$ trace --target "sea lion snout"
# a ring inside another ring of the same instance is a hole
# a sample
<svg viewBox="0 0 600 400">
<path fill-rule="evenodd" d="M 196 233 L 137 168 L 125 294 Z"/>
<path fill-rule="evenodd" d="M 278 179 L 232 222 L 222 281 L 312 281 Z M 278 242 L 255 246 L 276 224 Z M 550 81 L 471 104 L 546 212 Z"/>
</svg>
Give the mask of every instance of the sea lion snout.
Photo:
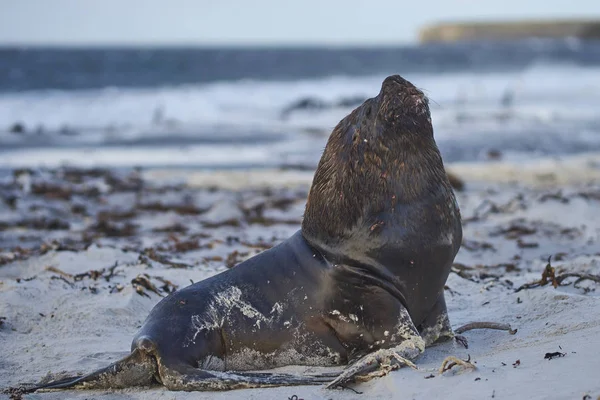
<svg viewBox="0 0 600 400">
<path fill-rule="evenodd" d="M 399 75 L 393 75 L 389 76 L 383 81 L 382 86 L 380 93 L 384 96 L 397 95 L 405 95 L 411 96 L 417 98 L 425 98 L 423 92 L 416 87 L 410 82 Z"/>
<path fill-rule="evenodd" d="M 391 123 L 401 118 L 414 117 L 424 115 L 429 116 L 429 104 L 428 99 L 423 92 L 416 87 L 410 82 L 399 75 L 393 75 L 386 78 L 382 84 L 381 90 L 378 96 L 381 103 L 382 111 L 381 116 L 385 118 L 386 122 Z"/>
</svg>

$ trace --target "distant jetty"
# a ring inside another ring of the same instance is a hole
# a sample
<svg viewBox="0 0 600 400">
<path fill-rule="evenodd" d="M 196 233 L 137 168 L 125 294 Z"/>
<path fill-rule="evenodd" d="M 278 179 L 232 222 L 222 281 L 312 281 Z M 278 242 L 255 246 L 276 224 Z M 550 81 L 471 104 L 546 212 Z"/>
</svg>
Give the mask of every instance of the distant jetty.
<svg viewBox="0 0 600 400">
<path fill-rule="evenodd" d="M 598 20 L 566 20 L 544 21 L 535 20 L 529 21 L 483 22 L 472 22 L 440 23 L 426 26 L 419 31 L 419 39 L 420 43 L 439 42 L 449 42 L 483 40 L 511 40 L 535 37 L 542 38 L 560 38 L 571 37 L 591 39 L 600 39 L 600 19 Z"/>
</svg>

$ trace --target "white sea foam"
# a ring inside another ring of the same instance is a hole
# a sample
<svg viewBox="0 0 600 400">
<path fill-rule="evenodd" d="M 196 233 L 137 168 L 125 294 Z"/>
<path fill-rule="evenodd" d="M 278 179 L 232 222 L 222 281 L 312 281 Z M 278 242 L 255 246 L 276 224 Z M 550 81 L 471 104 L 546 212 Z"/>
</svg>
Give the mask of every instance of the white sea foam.
<svg viewBox="0 0 600 400">
<path fill-rule="evenodd" d="M 309 97 L 331 102 L 345 98 L 360 96 L 369 97 L 378 93 L 384 75 L 367 77 L 333 77 L 320 79 L 289 81 L 242 81 L 143 89 L 128 89 L 110 88 L 99 90 L 69 91 L 41 91 L 4 94 L 0 95 L 0 128 L 20 121 L 31 127 L 42 125 L 49 129 L 59 129 L 65 125 L 73 127 L 150 126 L 157 111 L 161 108 L 163 118 L 175 120 L 185 124 L 263 124 L 270 125 L 279 120 L 282 109 L 296 100 Z M 507 89 L 514 91 L 515 103 L 524 114 L 536 115 L 553 114 L 566 117 L 590 117 L 597 109 L 592 102 L 600 100 L 600 69 L 561 65 L 547 65 L 537 64 L 523 71 L 496 73 L 406 74 L 407 78 L 426 91 L 433 101 L 432 109 L 453 109 L 457 101 L 464 101 L 472 108 L 484 111 L 498 110 L 499 101 Z M 323 120 L 325 126 L 333 124 L 348 110 L 339 110 Z"/>
<path fill-rule="evenodd" d="M 142 89 L 111 88 L 100 90 L 70 91 L 42 91 L 0 94 L 0 131 L 20 121 L 29 131 L 24 135 L 0 134 L 0 146 L 20 147 L 23 142 L 29 147 L 53 144 L 88 146 L 107 144 L 138 144 L 138 149 L 121 159 L 121 163 L 152 164 L 152 160 L 164 165 L 174 164 L 183 151 L 176 151 L 177 157 L 157 156 L 139 146 L 150 141 L 168 145 L 209 143 L 197 152 L 206 162 L 196 159 L 194 163 L 207 164 L 209 160 L 220 165 L 250 159 L 267 161 L 278 158 L 288 162 L 306 162 L 305 156 L 294 158 L 298 145 L 308 153 L 322 150 L 326 135 L 352 108 L 334 106 L 343 99 L 375 96 L 385 75 L 364 77 L 337 77 L 290 81 L 243 81 Z M 437 142 L 445 156 L 452 160 L 473 159 L 490 147 L 520 154 L 575 152 L 600 148 L 600 118 L 597 111 L 600 100 L 600 69 L 566 65 L 536 64 L 522 71 L 484 73 L 402 74 L 429 95 Z M 320 110 L 296 110 L 282 117 L 283 109 L 306 97 L 332 105 Z M 33 155 L 19 159 L 19 152 L 1 156 L 0 166 L 23 164 L 26 160 L 37 161 Z M 89 164 L 85 151 L 73 150 L 74 155 L 63 153 L 63 162 Z M 259 143 L 266 143 L 261 151 L 270 153 L 256 156 L 258 150 L 244 147 L 239 152 L 231 143 Z M 301 140 L 298 133 L 309 130 L 323 133 L 316 139 L 308 135 Z M 65 126 L 78 134 L 65 136 Z M 509 106 L 501 103 L 504 97 L 511 98 Z M 283 147 L 271 148 L 276 141 L 282 141 Z M 32 133 L 39 126 L 43 128 L 43 134 Z M 224 142 L 227 146 L 209 146 Z M 170 147 L 164 147 L 159 151 L 166 152 Z"/>
</svg>

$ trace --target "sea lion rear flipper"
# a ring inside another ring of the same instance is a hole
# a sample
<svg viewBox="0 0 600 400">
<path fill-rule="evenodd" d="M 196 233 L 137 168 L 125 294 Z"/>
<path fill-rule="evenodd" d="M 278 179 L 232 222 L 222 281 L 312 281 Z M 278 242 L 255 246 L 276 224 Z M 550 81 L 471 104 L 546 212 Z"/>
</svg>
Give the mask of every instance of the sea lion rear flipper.
<svg viewBox="0 0 600 400">
<path fill-rule="evenodd" d="M 84 375 L 80 375 L 78 376 L 72 376 L 53 381 L 46 383 L 35 384 L 31 386 L 27 386 L 30 384 L 25 384 L 20 388 L 21 393 L 31 393 L 43 389 L 55 389 L 72 387 L 77 384 Z"/>
<path fill-rule="evenodd" d="M 163 384 L 170 390 L 196 391 L 221 390 L 228 390 L 246 388 L 307 385 L 317 385 L 327 383 L 332 379 L 330 374 L 300 376 L 291 374 L 266 373 L 260 372 L 210 371 L 204 370 L 186 365 L 176 365 L 174 366 L 162 365 L 159 368 L 160 377 Z"/>
<path fill-rule="evenodd" d="M 154 376 L 157 370 L 155 358 L 136 348 L 132 353 L 108 366 L 86 375 L 70 377 L 54 381 L 33 386 L 25 389 L 27 393 L 42 389 L 61 389 L 74 387 L 82 385 L 88 388 L 124 388 L 134 386 L 141 386 L 151 384 L 154 380 Z"/>
</svg>

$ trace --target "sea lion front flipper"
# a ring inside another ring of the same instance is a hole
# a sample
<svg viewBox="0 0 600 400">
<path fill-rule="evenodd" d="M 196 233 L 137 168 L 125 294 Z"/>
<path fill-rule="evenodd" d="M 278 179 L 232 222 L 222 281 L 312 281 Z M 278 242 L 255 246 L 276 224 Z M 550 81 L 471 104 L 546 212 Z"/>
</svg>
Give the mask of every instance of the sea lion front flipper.
<svg viewBox="0 0 600 400">
<path fill-rule="evenodd" d="M 367 381 L 373 378 L 386 375 L 391 371 L 399 368 L 403 366 L 408 366 L 412 368 L 417 368 L 413 362 L 424 349 L 424 341 L 416 335 L 397 347 L 377 350 L 364 356 L 344 370 L 338 377 L 325 386 L 329 389 L 335 388 L 349 381 Z"/>
<path fill-rule="evenodd" d="M 453 331 L 449 320 L 445 300 L 443 292 L 428 315 L 423 322 L 419 325 L 418 329 L 422 337 L 425 341 L 426 347 L 447 341 L 456 337 Z"/>
<path fill-rule="evenodd" d="M 379 349 L 362 357 L 350 365 L 335 379 L 325 386 L 330 389 L 340 386 L 349 381 L 367 381 L 375 377 L 383 376 L 394 370 L 404 366 L 408 366 L 412 368 L 417 368 L 413 362 L 425 349 L 425 342 L 414 325 L 407 311 L 402 307 L 400 316 L 395 333 L 391 335 L 392 341 L 396 346 L 389 348 Z"/>
</svg>

